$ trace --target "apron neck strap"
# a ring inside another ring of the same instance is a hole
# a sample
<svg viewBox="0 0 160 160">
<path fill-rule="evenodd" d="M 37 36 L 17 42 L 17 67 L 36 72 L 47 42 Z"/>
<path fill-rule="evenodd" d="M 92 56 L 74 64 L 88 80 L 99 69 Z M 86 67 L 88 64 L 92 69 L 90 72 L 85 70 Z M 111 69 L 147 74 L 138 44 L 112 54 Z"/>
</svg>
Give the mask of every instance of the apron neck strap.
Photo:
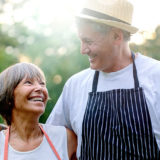
<svg viewBox="0 0 160 160">
<path fill-rule="evenodd" d="M 132 51 L 131 53 L 133 62 L 133 72 L 134 84 L 135 88 L 138 88 L 139 86 L 139 82 L 137 74 L 137 71 L 135 63 L 135 55 Z M 95 71 L 94 77 L 93 80 L 92 88 L 92 92 L 96 92 L 97 90 L 98 81 L 99 75 L 99 71 Z"/>
<path fill-rule="evenodd" d="M 133 72 L 134 84 L 135 88 L 138 88 L 139 86 L 139 82 L 138 78 L 137 71 L 135 63 L 135 55 L 132 51 L 131 54 L 132 52 L 133 65 Z"/>
<path fill-rule="evenodd" d="M 99 75 L 99 71 L 95 71 L 93 82 L 92 87 L 92 92 L 96 92 L 97 90 L 98 79 Z"/>
<path fill-rule="evenodd" d="M 54 146 L 49 137 L 41 125 L 39 125 L 39 126 L 41 130 L 45 136 L 49 144 L 56 156 L 58 160 L 62 160 L 61 159 L 59 155 Z"/>
</svg>

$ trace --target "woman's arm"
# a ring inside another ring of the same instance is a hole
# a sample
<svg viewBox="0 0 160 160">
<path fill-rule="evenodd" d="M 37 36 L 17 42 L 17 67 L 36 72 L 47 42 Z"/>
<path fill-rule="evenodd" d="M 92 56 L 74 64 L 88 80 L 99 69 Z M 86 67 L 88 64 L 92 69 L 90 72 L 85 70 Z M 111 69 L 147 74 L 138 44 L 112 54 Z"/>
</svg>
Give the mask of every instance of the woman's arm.
<svg viewBox="0 0 160 160">
<path fill-rule="evenodd" d="M 76 156 L 77 144 L 77 137 L 75 133 L 71 130 L 67 128 L 66 127 L 67 133 L 67 142 L 68 152 L 69 160 L 77 160 Z"/>
</svg>

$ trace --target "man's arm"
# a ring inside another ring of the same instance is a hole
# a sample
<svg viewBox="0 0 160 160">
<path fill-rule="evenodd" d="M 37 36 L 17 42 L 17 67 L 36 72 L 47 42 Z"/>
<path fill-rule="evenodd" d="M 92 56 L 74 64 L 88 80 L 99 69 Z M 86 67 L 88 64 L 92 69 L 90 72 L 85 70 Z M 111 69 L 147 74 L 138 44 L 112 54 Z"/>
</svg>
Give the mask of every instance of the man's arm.
<svg viewBox="0 0 160 160">
<path fill-rule="evenodd" d="M 64 126 L 70 129 L 72 129 L 71 124 L 69 120 L 70 119 L 69 117 L 69 113 L 70 111 L 68 106 L 69 106 L 68 100 L 69 98 L 68 99 L 69 95 L 68 90 L 66 86 L 65 85 L 63 91 L 56 104 L 49 116 L 46 122 L 47 124 L 56 125 Z"/>
</svg>

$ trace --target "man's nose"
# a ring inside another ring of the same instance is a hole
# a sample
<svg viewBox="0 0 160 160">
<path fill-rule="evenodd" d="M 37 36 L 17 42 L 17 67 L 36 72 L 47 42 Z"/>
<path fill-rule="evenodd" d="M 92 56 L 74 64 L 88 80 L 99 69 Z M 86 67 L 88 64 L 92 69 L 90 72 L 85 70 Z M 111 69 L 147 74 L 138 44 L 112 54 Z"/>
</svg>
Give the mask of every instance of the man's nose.
<svg viewBox="0 0 160 160">
<path fill-rule="evenodd" d="M 81 54 L 87 54 L 91 51 L 90 50 L 86 44 L 81 44 Z"/>
</svg>

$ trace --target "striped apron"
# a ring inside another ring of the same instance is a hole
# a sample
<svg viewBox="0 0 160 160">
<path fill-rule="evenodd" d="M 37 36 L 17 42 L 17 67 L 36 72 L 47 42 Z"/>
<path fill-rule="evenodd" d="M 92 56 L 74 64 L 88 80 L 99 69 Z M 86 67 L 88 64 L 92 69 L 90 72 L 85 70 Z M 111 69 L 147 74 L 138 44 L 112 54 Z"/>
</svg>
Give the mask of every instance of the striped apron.
<svg viewBox="0 0 160 160">
<path fill-rule="evenodd" d="M 153 131 L 150 117 L 145 97 L 143 90 L 139 85 L 136 68 L 134 60 L 134 55 L 132 52 L 133 65 L 134 89 L 120 89 L 112 90 L 104 92 L 97 92 L 97 88 L 99 72 L 95 71 L 92 88 L 92 92 L 90 92 L 83 120 L 82 127 L 82 139 L 80 160 L 156 160 L 160 159 L 160 152 Z"/>
</svg>

